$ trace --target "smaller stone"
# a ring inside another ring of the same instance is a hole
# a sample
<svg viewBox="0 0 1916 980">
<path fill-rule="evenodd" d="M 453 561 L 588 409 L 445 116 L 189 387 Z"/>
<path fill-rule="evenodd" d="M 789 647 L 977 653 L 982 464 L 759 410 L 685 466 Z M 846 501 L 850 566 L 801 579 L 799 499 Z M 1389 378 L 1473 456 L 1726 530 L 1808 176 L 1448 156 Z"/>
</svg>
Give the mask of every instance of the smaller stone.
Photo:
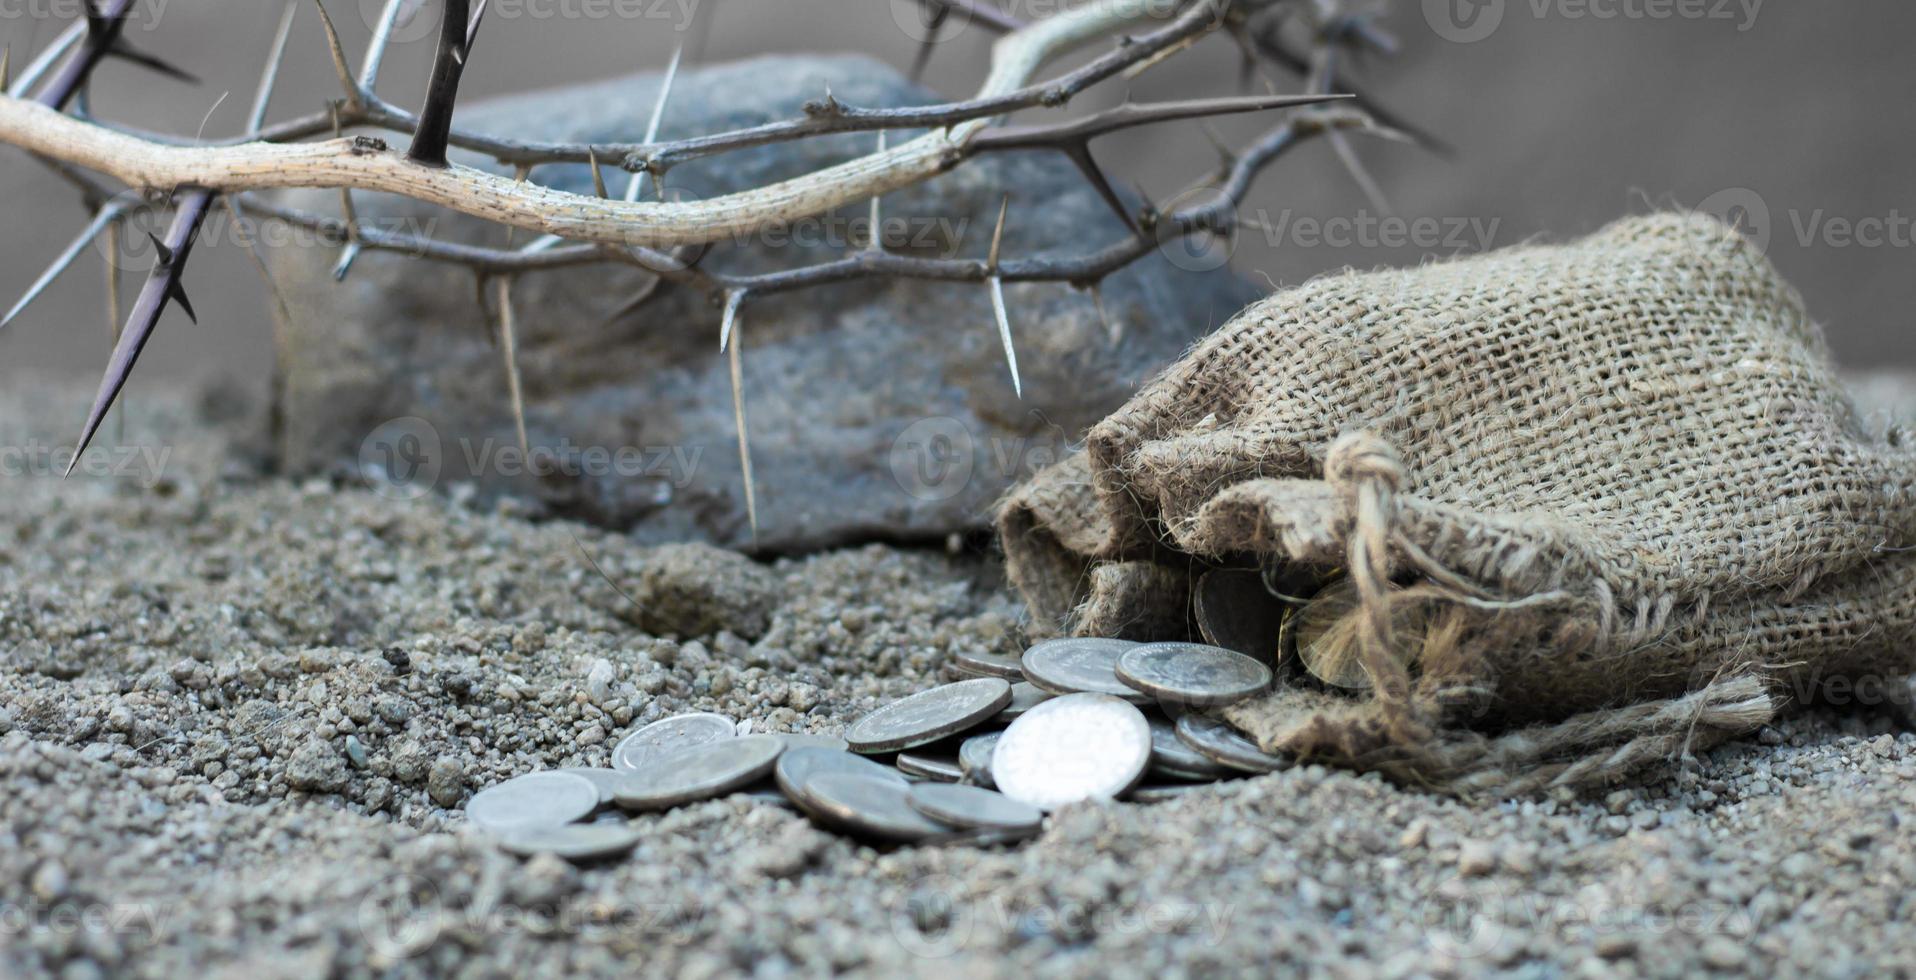
<svg viewBox="0 0 1916 980">
<path fill-rule="evenodd" d="M 344 758 L 328 744 L 316 740 L 307 742 L 294 752 L 286 766 L 287 782 L 296 789 L 311 792 L 333 793 L 343 789 L 349 778 Z"/>
<path fill-rule="evenodd" d="M 432 762 L 427 775 L 427 788 L 429 796 L 436 804 L 448 809 L 456 808 L 463 800 L 465 795 L 465 779 L 463 769 L 457 761 L 447 757 L 441 757 Z"/>
<path fill-rule="evenodd" d="M 1480 877 L 1488 875 L 1496 869 L 1498 862 L 1498 853 L 1495 845 L 1482 841 L 1466 841 L 1461 846 L 1458 859 L 1458 868 L 1460 873 L 1468 877 Z"/>
</svg>

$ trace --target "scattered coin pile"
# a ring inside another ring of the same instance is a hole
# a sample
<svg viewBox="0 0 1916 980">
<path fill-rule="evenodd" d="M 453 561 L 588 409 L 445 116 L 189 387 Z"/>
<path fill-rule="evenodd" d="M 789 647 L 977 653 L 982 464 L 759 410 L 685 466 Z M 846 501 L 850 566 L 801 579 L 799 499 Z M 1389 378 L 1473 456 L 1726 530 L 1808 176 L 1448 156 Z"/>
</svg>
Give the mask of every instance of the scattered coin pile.
<svg viewBox="0 0 1916 980">
<path fill-rule="evenodd" d="M 1255 657 L 1202 643 L 1154 643 L 1089 638 L 1043 641 L 1018 658 L 993 654 L 960 654 L 952 667 L 967 677 L 887 704 L 859 720 L 841 736 L 755 733 L 721 714 L 697 713 L 660 720 L 631 733 L 614 748 L 611 769 L 576 768 L 530 773 L 486 789 L 467 802 L 467 818 L 515 854 L 551 853 L 580 862 L 629 852 L 642 834 L 625 816 L 738 793 L 797 809 L 821 826 L 869 840 L 899 843 L 1015 841 L 1038 833 L 1047 812 L 1092 798 L 1158 802 L 1218 780 L 1285 766 L 1224 723 L 1197 712 L 1255 696 L 1272 686 L 1273 668 Z"/>
</svg>

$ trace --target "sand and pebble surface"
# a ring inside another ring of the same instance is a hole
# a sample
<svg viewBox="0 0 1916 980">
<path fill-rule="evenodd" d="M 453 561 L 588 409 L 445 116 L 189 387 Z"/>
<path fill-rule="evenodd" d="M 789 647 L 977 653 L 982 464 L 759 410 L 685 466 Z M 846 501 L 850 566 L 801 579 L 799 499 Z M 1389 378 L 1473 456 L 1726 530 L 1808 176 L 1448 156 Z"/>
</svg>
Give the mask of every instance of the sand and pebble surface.
<svg viewBox="0 0 1916 980">
<path fill-rule="evenodd" d="M 232 399 L 135 391 L 124 438 L 165 458 L 62 483 L 29 463 L 8 473 L 0 499 L 0 976 L 495 976 L 904 974 L 1123 976 L 1307 971 L 1328 976 L 1886 975 L 1916 971 L 1916 739 L 1879 713 L 1817 709 L 1696 759 L 1662 779 L 1583 796 L 1468 805 L 1313 765 L 1198 789 L 1167 803 L 1080 805 L 1054 815 L 1040 838 L 1015 848 L 875 848 L 814 828 L 794 812 L 742 794 L 639 819 L 646 836 L 629 857 L 594 867 L 507 855 L 465 824 L 460 806 L 477 789 L 536 768 L 601 765 L 632 726 L 684 711 L 718 710 L 766 731 L 838 731 L 875 706 L 935 683 L 958 650 L 1016 651 L 1018 611 L 988 554 L 871 546 L 760 565 L 700 546 L 641 550 L 604 531 L 471 506 L 458 491 L 399 502 L 342 481 L 290 482 L 267 476 L 232 430 Z M 65 444 L 90 383 L 51 389 L 19 385 L 4 396 L 8 443 Z"/>
</svg>

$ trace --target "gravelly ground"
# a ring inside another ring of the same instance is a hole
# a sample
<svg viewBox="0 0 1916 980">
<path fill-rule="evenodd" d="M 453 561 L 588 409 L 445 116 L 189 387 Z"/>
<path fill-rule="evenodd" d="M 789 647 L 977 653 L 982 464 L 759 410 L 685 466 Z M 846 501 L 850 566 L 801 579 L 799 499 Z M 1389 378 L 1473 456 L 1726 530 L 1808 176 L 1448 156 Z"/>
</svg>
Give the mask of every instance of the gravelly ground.
<svg viewBox="0 0 1916 980">
<path fill-rule="evenodd" d="M 793 813 L 738 796 L 644 819 L 650 834 L 630 859 L 588 869 L 506 856 L 465 830 L 458 807 L 474 788 L 538 767 L 600 764 L 629 725 L 685 710 L 720 710 L 770 730 L 833 730 L 878 703 L 931 684 L 954 649 L 1011 649 L 1017 615 L 988 558 L 872 547 L 763 566 L 703 550 L 641 551 L 596 530 L 471 510 L 451 498 L 397 503 L 356 488 L 261 479 L 186 400 L 144 395 L 128 440 L 172 447 L 160 480 L 5 476 L 0 529 L 0 975 L 505 975 L 886 973 L 1119 975 L 1311 970 L 1329 975 L 1873 975 L 1916 971 L 1916 739 L 1877 715 L 1812 712 L 1696 760 L 1670 779 L 1593 796 L 1470 806 L 1315 766 L 1219 785 L 1167 804 L 1084 806 L 1057 815 L 1041 839 L 1016 849 L 872 849 L 814 829 Z M 8 442 L 58 441 L 80 416 L 75 389 L 9 392 Z M 581 546 L 640 604 L 636 609 L 590 567 Z M 600 660 L 611 666 L 610 685 L 587 682 Z M 646 631 L 695 630 L 681 643 Z"/>
</svg>

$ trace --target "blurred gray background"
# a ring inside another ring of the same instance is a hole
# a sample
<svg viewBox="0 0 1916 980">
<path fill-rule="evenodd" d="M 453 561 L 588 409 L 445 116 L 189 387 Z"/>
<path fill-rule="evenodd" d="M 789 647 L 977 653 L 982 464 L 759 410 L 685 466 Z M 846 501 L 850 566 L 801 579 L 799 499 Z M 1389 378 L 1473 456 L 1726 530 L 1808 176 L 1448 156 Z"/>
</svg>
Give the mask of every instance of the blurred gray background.
<svg viewBox="0 0 1916 980">
<path fill-rule="evenodd" d="M 1364 62 L 1358 74 L 1381 101 L 1455 145 L 1448 160 L 1408 147 L 1360 141 L 1360 152 L 1402 224 L 1385 221 L 1324 144 L 1311 145 L 1267 172 L 1245 214 L 1255 222 L 1236 247 L 1234 265 L 1246 276 L 1284 286 L 1342 266 L 1373 267 L 1591 230 L 1620 215 L 1665 207 L 1736 207 L 1824 324 L 1840 360 L 1857 367 L 1916 365 L 1907 311 L 1916 305 L 1911 220 L 1916 214 L 1916 72 L 1906 48 L 1916 33 L 1916 4 L 1879 0 L 1394 0 L 1383 21 L 1403 43 L 1397 58 Z M 916 49 L 888 0 L 495 0 L 465 80 L 469 99 L 660 67 L 682 41 L 710 62 L 776 51 L 863 51 L 904 68 Z M 93 109 L 100 115 L 178 133 L 230 134 L 241 124 L 281 8 L 279 0 L 143 0 L 131 36 L 140 47 L 196 71 L 205 83 L 194 88 L 120 64 L 99 73 Z M 273 363 L 269 300 L 242 249 L 224 243 L 198 252 L 187 278 L 201 324 L 170 314 L 148 349 L 132 386 L 219 375 L 263 391 Z M 97 378 L 109 348 L 100 263 L 90 257 L 0 337 L 0 374 Z M 15 151 L 0 150 L 9 233 L 0 249 L 0 305 L 9 305 L 87 220 L 70 188 Z M 1197 124 L 1180 124 L 1109 138 L 1096 149 L 1114 172 L 1162 201 L 1216 165 L 1216 151 Z M 1237 49 L 1220 37 L 1132 82 L 1136 98 L 1228 94 L 1237 90 Z M 274 107 L 276 117 L 311 111 L 337 93 L 318 20 L 302 9 Z M 80 0 L 19 0 L 0 9 L 0 32 L 17 67 L 56 34 Z M 968 95 L 983 75 L 991 35 L 975 26 L 940 45 L 926 82 L 948 98 Z M 380 90 L 390 99 L 413 105 L 428 73 L 434 3 L 388 59 Z M 331 0 L 328 7 L 356 58 L 380 0 Z M 1086 111 L 1122 98 L 1126 83 L 1112 82 L 1081 102 Z M 1054 10 L 1067 0 L 1008 0 L 1002 5 L 1024 15 Z M 1228 141 L 1248 140 L 1258 123 L 1240 118 L 1216 126 Z M 1288 91 L 1297 80 L 1271 76 Z"/>
</svg>

